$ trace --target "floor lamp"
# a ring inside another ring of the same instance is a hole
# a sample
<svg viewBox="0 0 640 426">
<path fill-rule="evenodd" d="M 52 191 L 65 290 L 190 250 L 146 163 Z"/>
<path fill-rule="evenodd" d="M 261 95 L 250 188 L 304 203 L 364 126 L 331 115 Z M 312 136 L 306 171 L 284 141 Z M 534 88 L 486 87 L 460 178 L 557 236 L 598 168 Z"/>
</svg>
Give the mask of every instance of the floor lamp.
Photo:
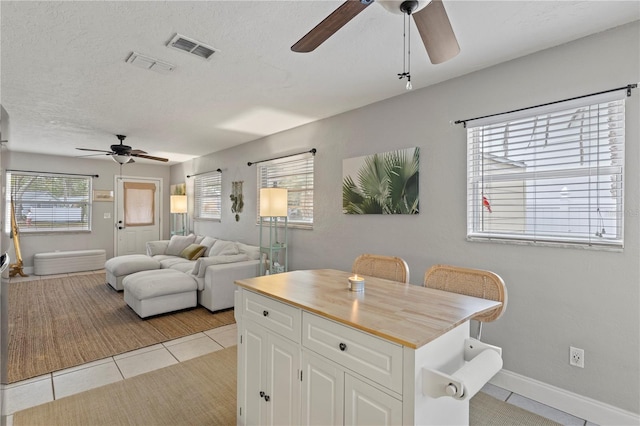
<svg viewBox="0 0 640 426">
<path fill-rule="evenodd" d="M 172 229 L 171 235 L 185 235 L 186 231 L 186 225 L 187 203 L 187 195 L 170 195 L 170 212 L 173 216 L 173 220 Z M 176 216 L 181 219 L 181 229 L 177 230 Z"/>
<path fill-rule="evenodd" d="M 288 269 L 287 237 L 288 213 L 288 190 L 284 188 L 260 188 L 260 204 L 259 208 L 260 224 L 260 251 L 267 256 L 266 263 L 261 260 L 261 275 L 268 273 L 286 272 Z M 277 231 L 278 221 L 282 216 L 284 219 L 284 241 L 279 241 Z M 268 220 L 268 230 L 269 234 L 268 241 L 263 240 L 263 228 L 267 226 L 263 223 Z M 282 255 L 284 257 L 282 265 L 278 262 Z"/>
</svg>

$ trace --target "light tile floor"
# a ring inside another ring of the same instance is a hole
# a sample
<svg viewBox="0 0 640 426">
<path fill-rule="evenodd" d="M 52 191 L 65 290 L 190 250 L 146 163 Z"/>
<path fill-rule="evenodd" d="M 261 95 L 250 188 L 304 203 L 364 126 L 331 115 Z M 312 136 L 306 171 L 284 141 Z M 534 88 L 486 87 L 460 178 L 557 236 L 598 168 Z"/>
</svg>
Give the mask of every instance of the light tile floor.
<svg viewBox="0 0 640 426">
<path fill-rule="evenodd" d="M 17 411 L 45 403 L 50 401 L 122 380 L 157 369 L 172 365 L 237 344 L 236 337 L 238 331 L 235 323 L 203 332 L 96 361 L 11 384 L 5 386 L 4 395 L 8 426 L 12 426 L 12 415 Z"/>
<path fill-rule="evenodd" d="M 172 365 L 237 344 L 237 328 L 235 323 L 170 341 L 63 370 L 4 386 L 4 391 L 7 426 L 12 426 L 12 415 L 17 411 L 45 403 L 50 401 L 122 380 L 157 369 Z M 488 384 L 481 390 L 492 396 L 565 425 L 597 426 L 589 422 L 496 386 Z M 24 278 L 12 278 L 12 280 L 26 280 L 41 279 L 41 277 L 32 276 Z"/>
</svg>

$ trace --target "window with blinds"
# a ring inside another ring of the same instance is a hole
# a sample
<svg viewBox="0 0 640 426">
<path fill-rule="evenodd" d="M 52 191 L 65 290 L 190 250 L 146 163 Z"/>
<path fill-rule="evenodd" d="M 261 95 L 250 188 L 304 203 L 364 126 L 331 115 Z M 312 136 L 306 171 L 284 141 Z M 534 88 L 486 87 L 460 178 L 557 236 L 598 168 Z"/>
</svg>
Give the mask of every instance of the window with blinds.
<svg viewBox="0 0 640 426">
<path fill-rule="evenodd" d="M 303 154 L 258 164 L 258 199 L 257 206 L 260 206 L 259 193 L 260 188 L 278 187 L 288 189 L 288 221 L 290 225 L 311 228 L 313 224 L 313 213 L 314 155 Z M 257 212 L 257 220 L 259 221 L 259 212 Z"/>
<path fill-rule="evenodd" d="M 221 172 L 211 173 L 195 176 L 194 188 L 195 202 L 195 210 L 194 215 L 195 219 L 202 219 L 221 220 L 221 207 L 222 203 L 221 196 Z"/>
<path fill-rule="evenodd" d="M 12 171 L 7 173 L 6 210 L 7 214 L 5 231 L 9 232 L 11 224 L 11 199 L 13 202 L 16 222 L 21 233 L 46 232 L 68 232 L 91 231 L 91 203 L 92 181 L 91 177 L 67 175 L 23 172 Z"/>
<path fill-rule="evenodd" d="M 618 248 L 623 248 L 623 193 L 625 137 L 625 91 L 618 91 L 467 122 L 468 149 L 467 234 L 469 240 L 481 239 Z"/>
</svg>

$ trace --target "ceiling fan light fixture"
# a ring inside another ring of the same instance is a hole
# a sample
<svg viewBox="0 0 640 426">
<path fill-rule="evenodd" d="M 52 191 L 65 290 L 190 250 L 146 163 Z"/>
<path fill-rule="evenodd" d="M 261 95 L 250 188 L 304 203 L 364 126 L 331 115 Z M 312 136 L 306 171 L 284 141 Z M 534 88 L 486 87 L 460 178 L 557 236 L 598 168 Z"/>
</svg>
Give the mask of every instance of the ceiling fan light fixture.
<svg viewBox="0 0 640 426">
<path fill-rule="evenodd" d="M 117 154 L 113 154 L 112 157 L 114 160 L 115 161 L 120 164 L 124 164 L 128 163 L 132 161 L 132 159 L 129 155 Z"/>
</svg>

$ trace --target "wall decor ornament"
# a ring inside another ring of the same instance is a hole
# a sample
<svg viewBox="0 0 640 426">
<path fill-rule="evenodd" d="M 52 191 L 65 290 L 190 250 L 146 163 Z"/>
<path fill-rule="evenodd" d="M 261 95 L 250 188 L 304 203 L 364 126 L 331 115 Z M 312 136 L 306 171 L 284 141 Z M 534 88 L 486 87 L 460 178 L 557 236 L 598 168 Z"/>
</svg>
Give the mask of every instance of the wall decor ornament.
<svg viewBox="0 0 640 426">
<path fill-rule="evenodd" d="M 411 148 L 346 159 L 343 160 L 343 214 L 419 214 L 419 147 Z"/>
<path fill-rule="evenodd" d="M 232 192 L 230 198 L 232 203 L 231 210 L 235 215 L 235 220 L 239 221 L 240 216 L 238 214 L 242 212 L 244 204 L 242 191 L 243 181 L 233 181 L 232 184 Z"/>
</svg>

